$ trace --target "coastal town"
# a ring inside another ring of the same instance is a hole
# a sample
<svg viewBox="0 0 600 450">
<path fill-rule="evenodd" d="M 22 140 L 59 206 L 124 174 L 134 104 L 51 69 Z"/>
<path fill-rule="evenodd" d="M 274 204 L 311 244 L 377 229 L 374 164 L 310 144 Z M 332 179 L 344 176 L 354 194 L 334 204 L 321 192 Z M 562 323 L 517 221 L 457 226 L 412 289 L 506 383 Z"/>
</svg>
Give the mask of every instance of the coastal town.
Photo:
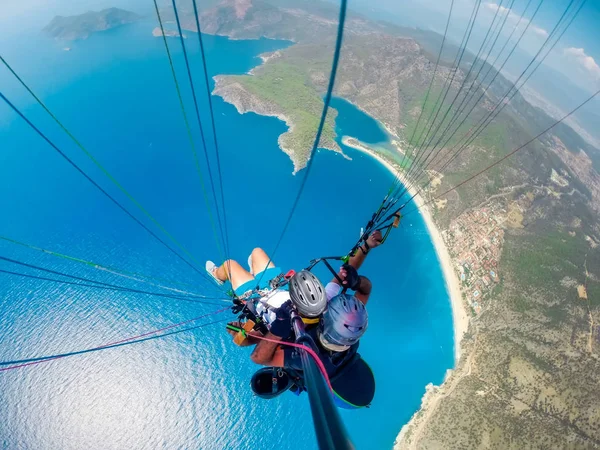
<svg viewBox="0 0 600 450">
<path fill-rule="evenodd" d="M 488 206 L 468 211 L 460 215 L 452 222 L 447 230 L 442 231 L 443 238 L 447 245 L 461 283 L 463 295 L 475 314 L 479 314 L 486 298 L 499 282 L 500 278 L 498 268 L 504 236 L 503 226 L 506 221 L 507 211 L 501 203 L 493 203 Z"/>
<path fill-rule="evenodd" d="M 460 284 L 460 292 L 474 314 L 479 314 L 486 298 L 500 281 L 500 276 L 498 268 L 504 239 L 504 229 L 508 221 L 514 218 L 529 200 L 525 195 L 522 201 L 518 201 L 511 204 L 508 211 L 501 201 L 493 201 L 485 206 L 479 207 L 465 212 L 452 221 L 448 229 L 438 231 L 450 256 L 448 263 L 452 265 Z M 343 144 L 380 158 L 395 174 L 400 168 L 396 163 L 379 155 L 375 146 L 369 146 L 354 138 L 344 136 L 342 140 Z M 433 177 L 432 190 L 436 188 L 440 182 L 439 175 L 431 171 L 430 175 Z M 417 204 L 423 204 L 422 197 L 418 196 L 414 199 Z M 430 229 L 432 236 L 437 231 Z M 438 207 L 444 207 L 444 203 L 439 203 Z M 422 210 L 422 214 L 428 214 L 426 210 Z"/>
</svg>

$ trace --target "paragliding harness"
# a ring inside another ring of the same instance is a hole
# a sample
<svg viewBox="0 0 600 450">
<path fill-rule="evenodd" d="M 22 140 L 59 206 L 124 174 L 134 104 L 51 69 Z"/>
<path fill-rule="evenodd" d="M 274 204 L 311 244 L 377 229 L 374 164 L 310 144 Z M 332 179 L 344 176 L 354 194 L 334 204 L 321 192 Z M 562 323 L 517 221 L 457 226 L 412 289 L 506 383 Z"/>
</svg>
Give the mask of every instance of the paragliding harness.
<svg viewBox="0 0 600 450">
<path fill-rule="evenodd" d="M 401 218 L 400 212 L 396 211 L 383 221 L 387 223 L 375 229 L 375 223 L 379 220 L 389 207 L 385 206 L 387 195 L 380 207 L 372 216 L 366 227 L 362 228 L 359 240 L 346 256 L 330 256 L 322 257 L 312 260 L 305 270 L 311 271 L 318 263 L 323 263 L 343 287 L 342 294 L 348 289 L 356 290 L 360 285 L 360 278 L 355 268 L 348 264 L 350 257 L 354 256 L 359 249 L 365 254 L 370 250 L 367 241 L 372 232 L 379 231 L 383 233 L 381 243 L 385 242 L 393 228 L 398 228 Z M 243 326 L 234 339 L 235 344 L 241 345 L 251 331 L 258 331 L 265 336 L 269 330 L 267 325 L 256 311 L 255 304 L 252 299 L 263 297 L 266 293 L 286 286 L 294 275 L 296 271 L 291 270 L 285 274 L 281 274 L 269 281 L 269 288 L 261 290 L 256 289 L 247 293 L 240 297 L 234 297 L 232 310 L 238 317 Z M 261 369 L 254 374 L 251 380 L 251 388 L 257 396 L 267 399 L 273 398 L 288 390 L 292 391 L 297 395 L 307 390 L 304 373 L 292 368 L 283 368 L 267 367 Z M 357 353 L 340 367 L 335 376 L 330 379 L 332 383 L 340 380 L 351 371 L 358 374 L 371 370 Z M 299 315 L 294 313 L 296 320 L 292 320 L 296 334 L 296 343 L 305 343 L 315 350 L 316 345 L 312 339 L 304 330 L 304 325 Z M 347 273 L 345 284 L 329 261 L 340 261 Z M 372 397 L 373 392 L 366 392 L 365 396 L 369 399 L 362 406 L 368 406 Z M 341 391 L 346 389 L 345 383 L 341 383 Z M 365 252 L 363 245 L 367 248 Z"/>
<path fill-rule="evenodd" d="M 301 377 L 295 377 L 286 369 L 275 367 L 265 367 L 253 374 L 250 383 L 252 391 L 259 397 L 265 399 L 271 399 L 284 393 L 285 391 L 290 390 L 295 393 L 299 393 L 300 389 L 297 384 L 301 381 Z"/>
<path fill-rule="evenodd" d="M 342 286 L 346 286 L 344 289 L 356 287 L 358 280 L 358 275 L 355 269 L 348 265 L 350 257 L 354 256 L 359 249 L 365 254 L 369 249 L 367 240 L 371 233 L 378 231 L 382 232 L 382 237 L 381 244 L 386 241 L 392 229 L 399 226 L 402 216 L 399 210 L 396 211 L 382 221 L 383 225 L 375 228 L 376 224 L 390 207 L 394 205 L 397 200 L 395 200 L 386 206 L 389 193 L 384 198 L 378 210 L 374 213 L 365 227 L 361 229 L 360 238 L 347 255 L 343 256 L 333 256 L 323 257 L 312 260 L 305 270 L 311 271 L 318 263 L 323 262 L 329 270 Z M 261 324 L 262 320 L 256 317 L 256 310 L 253 311 L 252 302 L 245 301 L 251 298 L 258 298 L 265 295 L 268 292 L 283 287 L 288 284 L 291 279 L 295 274 L 295 270 L 290 270 L 285 274 L 281 274 L 270 281 L 267 289 L 259 290 L 258 288 L 241 296 L 237 296 L 232 292 L 233 303 L 232 312 L 239 315 L 240 321 L 251 320 L 258 324 L 258 330 L 262 332 L 268 331 L 264 323 Z M 340 278 L 336 270 L 334 270 L 329 261 L 341 261 L 349 276 L 344 284 Z M 363 243 L 367 248 L 366 252 L 362 247 Z"/>
<path fill-rule="evenodd" d="M 332 397 L 334 403 L 338 408 L 353 409 L 369 407 L 375 394 L 375 381 L 373 373 L 370 367 L 361 357 L 359 353 L 355 353 L 337 369 L 335 375 L 328 377 L 331 390 L 325 394 Z M 272 399 L 288 391 L 298 395 L 305 391 L 310 393 L 311 383 L 315 383 L 314 374 L 310 377 L 306 372 L 306 365 L 303 363 L 303 369 L 288 367 L 266 367 L 258 370 L 252 377 L 250 383 L 251 388 L 255 395 L 264 399 Z M 316 350 L 316 345 L 311 336 L 304 332 L 302 320 L 296 315 L 296 323 L 294 327 L 296 335 L 296 344 L 302 344 Z M 300 352 L 296 357 L 301 358 L 306 356 L 302 350 L 294 350 Z"/>
<path fill-rule="evenodd" d="M 286 368 L 267 367 L 259 370 L 252 376 L 250 384 L 253 391 L 257 396 L 266 399 L 271 399 L 289 390 L 298 396 L 307 389 L 304 372 L 287 366 Z M 251 331 L 258 331 L 264 336 L 269 330 L 267 325 L 257 313 L 252 295 L 244 299 L 234 299 L 233 311 L 237 314 L 239 319 L 243 324 L 233 339 L 236 344 L 241 345 Z M 349 257 L 336 257 L 330 256 L 312 260 L 306 270 L 312 270 L 318 263 L 323 263 L 342 285 L 342 281 L 337 272 L 332 266 L 330 261 L 341 261 L 347 273 L 346 284 L 341 292 L 345 292 L 348 288 L 355 290 L 360 283 L 360 279 L 356 270 L 346 262 Z M 317 351 L 317 347 L 311 336 L 306 333 L 304 327 L 304 320 L 294 311 L 292 320 L 296 337 L 294 343 L 302 343 Z M 341 380 L 348 370 L 360 364 L 366 365 L 357 353 L 340 367 L 331 381 Z M 270 281 L 271 290 L 282 288 L 287 284 L 295 274 L 293 270 L 281 275 Z M 359 406 L 367 406 L 370 401 L 370 396 L 368 402 Z M 253 293 L 260 296 L 259 292 Z"/>
<path fill-rule="evenodd" d="M 232 312 L 237 315 L 239 320 L 244 324 L 243 331 L 240 331 L 234 340 L 238 346 L 246 338 L 246 334 L 251 331 L 258 331 L 265 335 L 268 331 L 268 327 L 256 310 L 255 304 L 253 300 L 261 297 L 271 291 L 282 288 L 288 284 L 291 279 L 296 273 L 293 269 L 284 274 L 280 274 L 269 282 L 269 288 L 261 290 L 256 289 L 238 297 L 233 298 Z M 344 292 L 350 287 L 351 289 L 359 284 L 359 279 L 357 271 L 347 263 L 349 256 L 343 257 L 324 257 L 312 260 L 306 270 L 311 271 L 318 263 L 323 262 L 333 275 L 342 285 L 342 281 L 337 272 L 333 268 L 329 262 L 333 260 L 342 261 L 344 267 L 348 273 L 346 286 L 343 291 Z"/>
<path fill-rule="evenodd" d="M 301 371 L 287 367 L 283 368 L 279 367 L 264 367 L 255 372 L 252 377 L 250 383 L 253 393 L 259 397 L 265 399 L 272 399 L 282 394 L 288 390 L 294 394 L 299 395 L 303 392 L 307 391 L 304 375 Z M 353 370 L 362 365 L 366 364 L 361 358 L 360 354 L 356 353 L 340 367 L 334 376 L 330 377 L 330 381 L 336 389 L 336 395 L 341 398 L 346 397 L 344 390 L 348 391 L 352 388 L 354 396 L 356 396 L 356 391 L 355 386 L 350 386 L 345 382 L 337 383 L 340 381 Z M 357 407 L 369 407 L 372 395 L 368 388 L 362 397 L 369 399 L 359 405 L 351 405 Z M 337 392 L 338 386 L 342 388 Z"/>
<path fill-rule="evenodd" d="M 269 288 L 260 290 L 256 289 L 241 296 L 235 296 L 232 300 L 234 304 L 232 307 L 232 312 L 238 315 L 238 318 L 244 325 L 243 329 L 244 333 L 240 331 L 234 340 L 236 344 L 240 345 L 246 337 L 246 333 L 255 330 L 260 332 L 264 335 L 269 331 L 267 325 L 263 320 L 256 310 L 255 304 L 253 300 L 261 297 L 271 291 L 284 287 L 295 274 L 295 270 L 290 270 L 285 274 L 281 274 L 269 281 Z"/>
</svg>

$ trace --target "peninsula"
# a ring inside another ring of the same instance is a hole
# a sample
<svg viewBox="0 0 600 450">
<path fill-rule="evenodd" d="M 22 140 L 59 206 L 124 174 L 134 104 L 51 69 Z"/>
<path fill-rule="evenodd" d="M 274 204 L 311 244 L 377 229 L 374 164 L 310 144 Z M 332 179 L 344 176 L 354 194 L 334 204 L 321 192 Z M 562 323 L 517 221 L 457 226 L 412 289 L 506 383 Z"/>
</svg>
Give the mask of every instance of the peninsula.
<svg viewBox="0 0 600 450">
<path fill-rule="evenodd" d="M 226 101 L 234 105 L 239 113 L 252 112 L 262 115 L 276 117 L 285 122 L 290 129 L 278 138 L 279 147 L 292 159 L 294 174 L 306 166 L 312 149 L 324 103 L 319 93 L 307 86 L 306 75 L 298 72 L 291 67 L 262 65 L 256 68 L 248 75 L 214 77 L 216 85 L 213 94 L 221 96 Z M 342 153 L 341 149 L 335 141 L 336 134 L 334 128 L 337 111 L 330 108 L 318 147 Z M 263 61 L 268 61 L 271 57 L 263 55 Z"/>
<path fill-rule="evenodd" d="M 42 31 L 48 35 L 58 40 L 71 41 L 86 39 L 95 32 L 107 30 L 135 22 L 142 17 L 132 12 L 117 8 L 109 8 L 99 11 L 90 11 L 79 15 L 69 16 L 56 16 Z"/>
</svg>

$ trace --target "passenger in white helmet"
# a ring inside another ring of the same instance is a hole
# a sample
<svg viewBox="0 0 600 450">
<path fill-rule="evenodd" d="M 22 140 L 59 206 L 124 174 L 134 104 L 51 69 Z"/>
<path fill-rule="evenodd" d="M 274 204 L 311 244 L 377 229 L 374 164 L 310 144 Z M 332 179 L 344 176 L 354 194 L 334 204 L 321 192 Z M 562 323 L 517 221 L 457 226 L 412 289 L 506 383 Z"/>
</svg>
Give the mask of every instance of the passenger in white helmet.
<svg viewBox="0 0 600 450">
<path fill-rule="evenodd" d="M 252 298 L 254 310 L 267 325 L 276 319 L 276 310 L 287 301 L 292 300 L 296 306 L 296 310 L 305 320 L 307 324 L 318 322 L 310 320 L 320 316 L 326 307 L 327 301 L 324 288 L 315 275 L 308 271 L 304 270 L 292 276 L 288 284 L 276 289 L 270 289 L 270 281 L 282 274 L 281 268 L 276 267 L 264 251 L 256 247 L 252 252 L 248 260 L 250 271 L 247 270 L 234 260 L 227 260 L 218 267 L 211 261 L 206 262 L 206 270 L 214 278 L 217 283 L 222 284 L 226 281 L 230 281 L 236 297 L 243 298 L 258 291 L 262 294 L 260 298 Z M 248 341 L 243 345 L 250 345 Z"/>
<path fill-rule="evenodd" d="M 281 289 L 269 292 L 258 302 L 267 302 L 269 315 L 264 318 L 269 325 L 268 341 L 252 339 L 252 331 L 242 345 L 257 344 L 250 357 L 255 363 L 276 368 L 282 368 L 291 373 L 299 373 L 302 369 L 299 352 L 292 347 L 280 344 L 294 339 L 290 316 L 293 307 L 301 316 L 306 325 L 306 331 L 313 339 L 317 346 L 318 354 L 330 377 L 334 378 L 349 369 L 348 376 L 336 379 L 338 386 L 342 385 L 341 390 L 355 391 L 353 375 L 364 373 L 366 364 L 357 353 L 360 338 L 366 331 L 368 324 L 368 315 L 365 307 L 370 297 L 372 286 L 367 277 L 357 275 L 357 271 L 361 266 L 370 250 L 380 245 L 382 237 L 380 232 L 376 231 L 363 243 L 334 279 L 324 287 L 312 272 L 303 270 L 293 276 L 286 287 L 288 291 Z M 251 267 L 256 276 L 234 261 L 228 261 L 217 267 L 211 263 L 207 263 L 207 269 L 218 281 L 230 280 L 236 294 L 240 296 L 256 288 L 268 288 L 269 280 L 282 272 L 272 264 L 266 265 L 270 260 L 262 249 L 255 249 L 250 257 Z M 270 392 L 273 376 L 270 369 L 263 369 L 253 376 L 253 389 L 256 382 L 261 383 L 261 375 L 269 391 L 265 398 L 273 396 Z M 353 290 L 355 294 L 341 293 L 347 289 Z M 228 330 L 233 336 L 237 332 Z"/>
</svg>

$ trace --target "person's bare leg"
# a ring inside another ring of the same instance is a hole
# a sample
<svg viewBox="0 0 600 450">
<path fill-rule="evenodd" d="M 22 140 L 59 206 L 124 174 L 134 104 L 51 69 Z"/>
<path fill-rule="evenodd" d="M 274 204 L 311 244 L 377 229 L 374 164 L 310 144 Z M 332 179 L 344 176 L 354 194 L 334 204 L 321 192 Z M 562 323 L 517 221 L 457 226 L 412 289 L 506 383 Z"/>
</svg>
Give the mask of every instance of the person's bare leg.
<svg viewBox="0 0 600 450">
<path fill-rule="evenodd" d="M 265 251 L 260 248 L 255 248 L 251 254 L 252 269 L 252 273 L 257 274 L 263 271 L 267 268 L 274 268 L 275 266 L 268 256 Z"/>
<path fill-rule="evenodd" d="M 254 279 L 254 276 L 245 269 L 238 263 L 234 260 L 227 260 L 220 266 L 216 270 L 214 274 L 219 280 L 224 281 L 230 281 L 234 290 L 246 282 Z"/>
</svg>

